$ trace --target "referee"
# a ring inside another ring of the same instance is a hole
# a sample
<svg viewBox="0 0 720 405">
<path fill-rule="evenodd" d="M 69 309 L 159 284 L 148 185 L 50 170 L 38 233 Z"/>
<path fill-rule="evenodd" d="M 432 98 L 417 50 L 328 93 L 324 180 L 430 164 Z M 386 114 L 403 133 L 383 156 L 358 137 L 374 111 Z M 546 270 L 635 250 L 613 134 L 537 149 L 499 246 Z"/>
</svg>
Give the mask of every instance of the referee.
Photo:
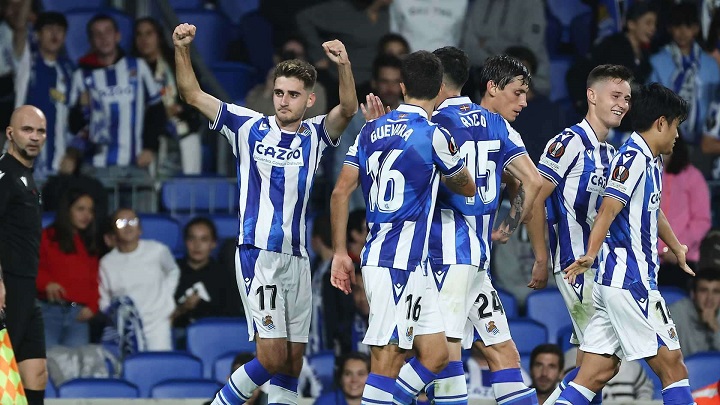
<svg viewBox="0 0 720 405">
<path fill-rule="evenodd" d="M 18 108 L 12 113 L 10 123 L 6 130 L 6 135 L 9 146 L 8 152 L 0 157 L 0 278 L 0 307 L 5 309 L 7 329 L 14 349 L 22 382 L 30 405 L 43 404 L 47 377 L 44 329 L 40 306 L 36 302 L 36 279 L 38 267 L 41 232 L 41 198 L 32 175 L 32 167 L 46 140 L 46 120 L 42 111 L 33 106 L 26 105 Z"/>
</svg>

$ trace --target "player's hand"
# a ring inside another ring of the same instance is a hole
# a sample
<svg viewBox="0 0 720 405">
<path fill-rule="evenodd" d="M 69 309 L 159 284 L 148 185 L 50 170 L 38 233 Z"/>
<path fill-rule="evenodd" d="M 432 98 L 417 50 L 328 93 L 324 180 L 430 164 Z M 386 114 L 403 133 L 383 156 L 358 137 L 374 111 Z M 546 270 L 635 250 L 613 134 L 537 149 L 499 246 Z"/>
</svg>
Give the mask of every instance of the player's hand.
<svg viewBox="0 0 720 405">
<path fill-rule="evenodd" d="M 49 282 L 46 287 L 46 296 L 48 301 L 53 302 L 58 302 L 63 301 L 66 294 L 66 292 L 63 287 L 59 284 L 54 282 Z"/>
<path fill-rule="evenodd" d="M 572 264 L 565 269 L 564 270 L 565 274 L 564 279 L 568 281 L 569 284 L 575 284 L 576 276 L 582 274 L 590 269 L 596 258 L 584 255 L 579 258 Z"/>
<path fill-rule="evenodd" d="M 331 284 L 346 294 L 346 295 L 352 292 L 351 286 L 355 281 L 355 268 L 353 262 L 347 254 L 342 255 L 340 254 L 334 254 L 331 267 Z"/>
<path fill-rule="evenodd" d="M 193 40 L 195 36 L 196 32 L 196 26 L 187 23 L 183 23 L 176 27 L 173 33 L 173 42 L 174 46 L 179 47 L 188 47 Z"/>
<path fill-rule="evenodd" d="M 505 244 L 507 243 L 512 235 L 512 231 L 511 233 L 508 224 L 501 224 L 498 228 L 492 231 L 491 238 L 492 242 L 496 243 Z"/>
<path fill-rule="evenodd" d="M 322 46 L 325 52 L 327 57 L 333 62 L 338 65 L 345 65 L 349 63 L 348 55 L 344 45 L 341 41 L 337 40 L 323 42 Z"/>
<path fill-rule="evenodd" d="M 677 259 L 677 265 L 684 271 L 692 276 L 696 276 L 694 272 L 689 266 L 686 261 L 686 255 L 688 251 L 688 246 L 683 244 L 676 250 L 671 251 L 673 252 L 669 252 L 667 247 L 664 248 L 664 252 L 672 253 Z"/>
<path fill-rule="evenodd" d="M 361 110 L 366 121 L 370 121 L 378 118 L 386 113 L 389 113 L 391 110 L 389 106 L 383 108 L 383 104 L 379 97 L 371 93 L 366 96 L 366 104 L 361 103 L 360 106 Z"/>
<path fill-rule="evenodd" d="M 546 287 L 548 279 L 548 271 L 547 260 L 536 260 L 534 263 L 531 275 L 531 280 L 528 284 L 527 287 L 534 289 L 542 289 Z"/>
</svg>

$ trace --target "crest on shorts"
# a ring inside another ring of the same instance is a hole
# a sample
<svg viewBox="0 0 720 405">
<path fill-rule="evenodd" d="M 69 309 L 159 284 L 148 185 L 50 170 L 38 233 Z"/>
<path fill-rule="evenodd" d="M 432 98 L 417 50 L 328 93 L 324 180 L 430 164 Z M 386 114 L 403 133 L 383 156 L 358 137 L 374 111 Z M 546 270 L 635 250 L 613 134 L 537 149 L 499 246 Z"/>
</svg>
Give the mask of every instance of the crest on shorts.
<svg viewBox="0 0 720 405">
<path fill-rule="evenodd" d="M 486 331 L 491 334 L 496 335 L 500 332 L 498 327 L 496 326 L 494 321 L 489 321 L 485 326 Z"/>
<path fill-rule="evenodd" d="M 262 322 L 263 326 L 267 328 L 268 329 L 274 329 L 274 323 L 271 315 L 267 315 L 263 318 Z"/>
<path fill-rule="evenodd" d="M 678 337 L 676 332 L 674 328 L 675 327 L 671 327 L 668 333 L 670 338 L 674 341 L 678 341 Z"/>
<path fill-rule="evenodd" d="M 408 341 L 412 341 L 414 333 L 414 328 L 411 326 L 407 328 L 406 333 L 406 337 Z"/>
</svg>

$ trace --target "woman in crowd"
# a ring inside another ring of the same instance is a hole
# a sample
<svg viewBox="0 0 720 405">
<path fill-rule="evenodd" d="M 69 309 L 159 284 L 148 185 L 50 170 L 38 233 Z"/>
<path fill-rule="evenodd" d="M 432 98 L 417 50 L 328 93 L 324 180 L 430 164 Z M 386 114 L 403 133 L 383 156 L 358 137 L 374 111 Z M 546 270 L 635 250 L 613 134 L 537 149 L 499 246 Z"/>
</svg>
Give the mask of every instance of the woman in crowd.
<svg viewBox="0 0 720 405">
<path fill-rule="evenodd" d="M 339 389 L 334 390 L 326 393 L 321 396 L 315 401 L 314 405 L 360 405 L 363 392 L 366 380 L 370 371 L 370 360 L 368 356 L 362 353 L 356 352 L 352 352 L 345 355 L 339 359 L 335 382 Z"/>
</svg>

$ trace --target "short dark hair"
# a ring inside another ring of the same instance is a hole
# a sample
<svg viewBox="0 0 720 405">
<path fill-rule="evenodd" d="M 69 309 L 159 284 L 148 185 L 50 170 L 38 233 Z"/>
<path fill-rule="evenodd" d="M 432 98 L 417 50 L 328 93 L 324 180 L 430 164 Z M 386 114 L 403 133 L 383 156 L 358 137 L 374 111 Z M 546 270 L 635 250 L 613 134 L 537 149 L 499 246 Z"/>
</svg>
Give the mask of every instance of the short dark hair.
<svg viewBox="0 0 720 405">
<path fill-rule="evenodd" d="M 442 64 L 444 73 L 444 81 L 449 84 L 458 89 L 462 88 L 469 78 L 470 63 L 469 58 L 466 52 L 458 48 L 451 46 L 446 46 L 433 51 L 433 54 L 439 58 Z"/>
<path fill-rule="evenodd" d="M 697 272 L 694 278 L 691 279 L 691 289 L 694 293 L 697 289 L 698 283 L 700 280 L 704 280 L 710 282 L 716 281 L 720 281 L 720 271 L 716 268 L 703 268 Z"/>
<path fill-rule="evenodd" d="M 554 354 L 558 356 L 559 362 L 559 370 L 563 371 L 564 367 L 564 355 L 561 348 L 555 344 L 540 344 L 533 349 L 531 353 L 530 360 L 530 365 L 531 369 L 538 355 L 543 354 Z"/>
<path fill-rule="evenodd" d="M 587 78 L 587 82 L 586 83 L 588 88 L 598 82 L 607 80 L 618 79 L 630 82 L 633 78 L 633 72 L 625 66 L 612 64 L 601 64 L 592 69 Z"/>
<path fill-rule="evenodd" d="M 336 385 L 340 388 L 340 384 L 345 365 L 351 360 L 358 360 L 363 361 L 366 365 L 368 373 L 370 371 L 370 358 L 367 354 L 359 352 L 349 352 L 336 359 L 335 381 Z"/>
<path fill-rule="evenodd" d="M 380 54 L 374 59 L 372 67 L 372 77 L 374 80 L 378 80 L 380 75 L 380 70 L 384 68 L 395 68 L 402 71 L 402 61 L 397 57 L 393 55 L 387 54 Z"/>
<path fill-rule="evenodd" d="M 88 22 L 86 26 L 86 31 L 88 38 L 92 38 L 92 33 L 91 29 L 94 24 L 100 21 L 110 21 L 112 24 L 116 32 L 120 31 L 116 20 L 111 16 L 107 14 L 103 13 L 99 13 L 94 15 Z"/>
<path fill-rule="evenodd" d="M 531 75 L 536 73 L 537 69 L 537 58 L 533 52 L 528 48 L 524 46 L 510 46 L 505 50 L 505 54 L 521 61 L 526 61 L 529 65 L 528 67 Z"/>
<path fill-rule="evenodd" d="M 34 27 L 34 31 L 38 32 L 44 27 L 50 25 L 58 25 L 67 31 L 68 25 L 67 19 L 63 14 L 58 12 L 49 11 L 40 13 L 37 18 Z"/>
<path fill-rule="evenodd" d="M 309 63 L 299 59 L 292 59 L 283 61 L 277 64 L 274 74 L 274 82 L 279 77 L 284 77 L 295 78 L 303 82 L 305 90 L 309 90 L 313 88 L 316 82 L 317 76 L 317 70 Z"/>
<path fill-rule="evenodd" d="M 243 365 L 248 363 L 253 360 L 256 356 L 252 353 L 248 352 L 239 352 L 234 358 L 231 364 L 231 370 L 233 371 Z"/>
<path fill-rule="evenodd" d="M 402 79 L 406 92 L 406 96 L 410 98 L 416 98 L 422 100 L 431 100 L 436 98 L 442 85 L 443 73 L 443 69 L 441 61 L 433 54 L 427 51 L 417 51 L 408 55 L 403 59 L 401 71 Z"/>
<path fill-rule="evenodd" d="M 688 112 L 688 106 L 687 102 L 671 90 L 658 83 L 651 83 L 653 84 L 636 86 L 633 92 L 633 107 L 632 126 L 634 131 L 639 132 L 644 132 L 651 128 L 654 122 L 659 118 L 664 116 L 670 124 L 678 118 L 681 123 L 687 118 Z"/>
<path fill-rule="evenodd" d="M 491 81 L 502 90 L 518 76 L 522 76 L 522 82 L 529 86 L 531 82 L 531 74 L 525 65 L 516 58 L 506 55 L 497 55 L 487 59 L 480 70 L 480 80 L 479 78 L 480 91 L 483 97 L 487 89 L 487 84 Z"/>
<path fill-rule="evenodd" d="M 195 217 L 186 224 L 184 228 L 183 233 L 184 240 L 188 240 L 190 229 L 194 226 L 199 225 L 203 225 L 207 226 L 210 230 L 211 236 L 214 241 L 217 241 L 217 230 L 215 225 L 213 221 L 208 218 L 204 217 Z"/>
<path fill-rule="evenodd" d="M 646 14 L 651 13 L 658 14 L 658 9 L 654 3 L 650 1 L 634 1 L 628 8 L 626 14 L 626 25 L 628 21 L 637 21 Z"/>
<path fill-rule="evenodd" d="M 395 42 L 400 42 L 409 52 L 410 48 L 409 43 L 406 38 L 399 34 L 395 33 L 389 33 L 382 36 L 378 42 L 378 46 L 377 51 L 378 54 L 385 54 L 385 48 L 388 43 Z"/>
<path fill-rule="evenodd" d="M 698 14 L 698 10 L 695 4 L 685 2 L 672 6 L 669 16 L 668 26 L 672 27 L 700 25 Z"/>
</svg>

